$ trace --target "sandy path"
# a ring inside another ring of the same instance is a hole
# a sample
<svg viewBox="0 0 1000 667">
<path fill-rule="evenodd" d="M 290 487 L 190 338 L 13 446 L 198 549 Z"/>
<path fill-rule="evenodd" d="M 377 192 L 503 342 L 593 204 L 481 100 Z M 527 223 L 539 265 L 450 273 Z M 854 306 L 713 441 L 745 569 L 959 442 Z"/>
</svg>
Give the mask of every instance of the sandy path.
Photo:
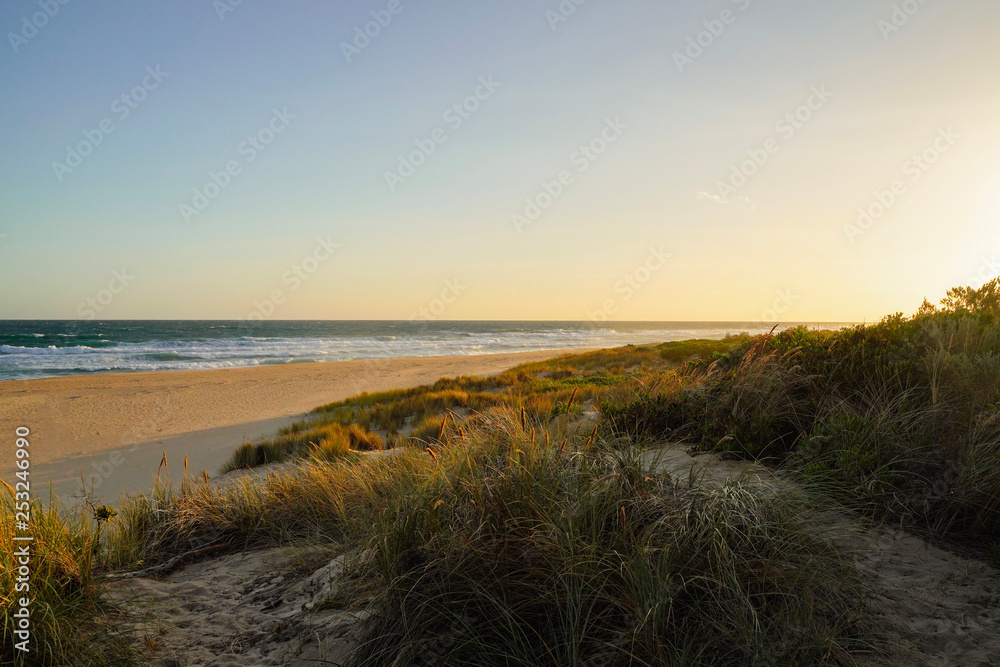
<svg viewBox="0 0 1000 667">
<path fill-rule="evenodd" d="M 916 657 L 909 662 L 928 667 L 990 667 L 1000 663 L 1000 572 L 982 561 L 962 557 L 929 544 L 919 537 L 900 530 L 872 530 L 870 546 L 859 565 L 874 575 L 883 590 L 878 603 L 887 620 L 899 627 L 902 635 L 916 650 Z"/>
<path fill-rule="evenodd" d="M 206 470 L 212 475 L 240 442 L 265 436 L 317 406 L 361 393 L 429 384 L 444 376 L 494 374 L 524 362 L 556 357 L 561 351 L 535 351 L 523 353 L 298 364 L 223 370 L 94 375 L 0 382 L 0 477 L 7 480 L 12 474 L 14 429 L 23 425 L 31 430 L 33 490 L 45 499 L 49 485 L 63 499 L 79 492 L 81 474 L 99 497 L 111 502 L 120 492 L 148 489 L 164 451 L 175 477 L 187 455 L 191 472 Z"/>
<path fill-rule="evenodd" d="M 363 611 L 349 611 L 328 607 L 311 611 L 306 607 L 318 593 L 329 590 L 323 583 L 334 581 L 339 573 L 339 559 L 326 566 L 328 558 L 306 570 L 288 548 L 237 554 L 194 564 L 162 580 L 138 579 L 112 584 L 113 595 L 121 600 L 131 600 L 145 629 L 146 645 L 154 647 L 155 664 L 159 667 L 263 667 L 273 665 L 343 665 L 356 643 L 353 636 L 360 629 L 358 622 L 367 616 Z"/>
<path fill-rule="evenodd" d="M 844 515 L 836 522 L 855 526 L 856 536 L 849 545 L 857 553 L 859 569 L 871 576 L 876 588 L 876 610 L 883 615 L 888 631 L 899 634 L 900 644 L 895 655 L 866 660 L 863 665 L 918 665 L 922 667 L 987 667 L 1000 665 L 1000 572 L 989 564 L 939 548 L 908 532 L 896 529 L 867 527 Z M 742 461 L 728 461 L 711 454 L 689 456 L 682 447 L 668 446 L 648 451 L 645 457 L 648 464 L 684 479 L 693 466 L 706 486 L 719 486 L 745 473 L 781 492 L 783 488 L 794 491 L 795 483 L 759 465 Z"/>
</svg>

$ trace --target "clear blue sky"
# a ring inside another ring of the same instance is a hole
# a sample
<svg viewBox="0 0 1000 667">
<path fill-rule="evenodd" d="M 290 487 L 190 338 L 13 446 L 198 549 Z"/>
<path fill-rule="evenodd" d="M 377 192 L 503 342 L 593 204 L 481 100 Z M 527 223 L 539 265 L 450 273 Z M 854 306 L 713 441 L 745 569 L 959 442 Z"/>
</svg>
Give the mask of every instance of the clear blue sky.
<svg viewBox="0 0 1000 667">
<path fill-rule="evenodd" d="M 342 49 L 390 0 L 338 3 L 247 0 L 223 16 L 210 0 L 90 3 L 71 0 L 34 32 L 22 22 L 41 12 L 38 1 L 7 0 L 0 9 L 0 184 L 0 318 L 71 318 L 110 285 L 116 293 L 99 315 L 109 318 L 242 318 L 279 291 L 275 318 L 408 318 L 458 282 L 444 319 L 586 319 L 609 304 L 610 319 L 750 319 L 774 309 L 786 320 L 858 320 L 918 307 L 921 299 L 990 272 L 1000 251 L 1000 13 L 994 0 L 930 0 L 892 26 L 894 0 L 720 1 L 588 0 L 564 21 L 555 22 L 559 1 L 470 3 L 399 0 L 400 12 L 348 63 Z M 445 138 L 414 172 L 390 189 L 386 175 L 438 129 Z M 197 217 L 180 212 L 232 161 L 239 171 Z M 563 171 L 568 181 L 544 212 L 518 230 L 511 216 L 532 214 L 530 206 Z M 66 153 L 107 120 L 114 128 L 69 172 Z M 749 153 L 768 157 L 738 189 L 718 188 Z M 848 227 L 893 189 L 900 193 L 866 229 Z M 243 142 L 270 126 L 281 130 L 262 151 Z M 677 55 L 710 29 L 700 54 L 678 66 Z M 578 148 L 606 139 L 608 149 L 591 161 Z M 478 90 L 472 111 L 446 113 Z M 121 102 L 146 80 L 141 102 Z M 927 151 L 934 163 L 915 167 L 912 158 Z M 329 258 L 317 238 L 339 245 Z M 797 110 L 805 121 L 778 123 Z M 147 68 L 167 73 L 158 83 Z"/>
</svg>

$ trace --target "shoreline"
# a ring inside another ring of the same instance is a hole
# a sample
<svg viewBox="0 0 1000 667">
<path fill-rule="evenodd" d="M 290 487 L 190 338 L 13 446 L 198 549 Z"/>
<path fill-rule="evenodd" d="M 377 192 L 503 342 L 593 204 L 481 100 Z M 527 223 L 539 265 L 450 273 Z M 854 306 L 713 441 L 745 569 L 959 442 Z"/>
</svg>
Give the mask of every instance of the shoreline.
<svg viewBox="0 0 1000 667">
<path fill-rule="evenodd" d="M 497 374 L 522 363 L 589 351 L 575 348 L 498 354 L 321 362 L 226 369 L 94 374 L 0 382 L 0 431 L 11 438 L 16 427 L 29 427 L 32 435 L 32 479 L 38 498 L 48 498 L 49 489 L 65 501 L 79 493 L 83 474 L 96 497 L 112 503 L 122 492 L 149 491 L 164 452 L 175 481 L 179 479 L 187 455 L 190 474 L 200 475 L 204 469 L 213 479 L 222 464 L 240 443 L 267 436 L 317 407 L 362 393 L 412 387 L 432 383 L 444 376 Z M 12 474 L 13 461 L 1 460 L 0 474 L 5 479 Z"/>
</svg>

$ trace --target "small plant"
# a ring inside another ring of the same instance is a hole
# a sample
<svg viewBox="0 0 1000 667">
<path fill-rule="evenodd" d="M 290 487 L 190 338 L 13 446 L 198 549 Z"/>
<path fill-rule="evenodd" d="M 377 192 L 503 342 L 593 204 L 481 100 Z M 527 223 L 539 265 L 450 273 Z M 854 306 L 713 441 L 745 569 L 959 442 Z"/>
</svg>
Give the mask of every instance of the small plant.
<svg viewBox="0 0 1000 667">
<path fill-rule="evenodd" d="M 99 526 L 103 522 L 109 521 L 117 516 L 117 512 L 112 507 L 103 505 L 94 509 L 94 517 Z"/>
<path fill-rule="evenodd" d="M 101 532 L 103 525 L 115 518 L 117 514 L 116 510 L 109 506 L 103 505 L 97 507 L 92 507 L 93 517 L 97 524 L 97 526 L 92 543 L 92 554 L 99 555 L 102 549 Z M 89 499 L 87 501 L 89 505 Z"/>
</svg>

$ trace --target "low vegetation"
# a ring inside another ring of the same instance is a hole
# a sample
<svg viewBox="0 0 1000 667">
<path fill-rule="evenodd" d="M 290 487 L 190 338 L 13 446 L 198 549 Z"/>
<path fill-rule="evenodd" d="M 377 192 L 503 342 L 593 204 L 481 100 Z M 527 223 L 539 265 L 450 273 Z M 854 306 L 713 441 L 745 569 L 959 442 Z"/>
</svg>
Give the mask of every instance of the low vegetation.
<svg viewBox="0 0 1000 667">
<path fill-rule="evenodd" d="M 105 508 L 89 507 L 79 512 L 64 513 L 54 504 L 44 504 L 37 499 L 30 500 L 27 509 L 32 521 L 32 543 L 15 542 L 14 537 L 25 533 L 15 530 L 16 509 L 25 509 L 16 499 L 14 490 L 5 484 L 0 493 L 0 610 L 3 619 L 0 664 L 47 665 L 77 664 L 104 667 L 135 664 L 138 653 L 125 630 L 129 622 L 127 612 L 104 596 L 105 586 L 101 573 L 106 570 L 106 544 L 101 541 L 101 529 L 110 512 Z M 21 620 L 13 615 L 22 608 L 18 601 L 25 596 L 30 600 L 27 630 L 30 634 L 29 654 L 13 648 L 25 638 L 15 636 L 15 629 L 22 629 Z M 20 570 L 25 557 L 18 552 L 29 543 L 28 577 Z"/>
<path fill-rule="evenodd" d="M 852 664 L 885 654 L 885 631 L 873 622 L 871 583 L 856 569 L 845 524 L 824 513 L 847 506 L 867 517 L 889 519 L 996 555 L 1000 548 L 1000 279 L 978 289 L 953 290 L 938 308 L 926 303 L 917 314 L 835 332 L 792 329 L 773 335 L 626 347 L 527 364 L 492 378 L 446 378 L 426 387 L 359 396 L 321 407 L 270 440 L 241 445 L 226 468 L 232 470 L 284 462 L 265 476 L 246 476 L 220 484 L 196 480 L 119 501 L 115 512 L 92 506 L 77 514 L 33 502 L 33 637 L 38 651 L 27 660 L 5 652 L 0 664 L 147 665 L 139 629 L 105 593 L 109 576 L 165 563 L 179 556 L 290 545 L 349 555 L 346 581 L 333 604 L 349 604 L 369 610 L 354 663 L 359 666 L 415 664 L 555 666 Z M 648 455 L 650 447 L 678 444 L 773 466 L 802 484 L 774 486 L 747 478 L 715 486 L 670 476 Z M 3 646 L 12 644 L 14 496 L 6 490 L 0 511 Z"/>
<path fill-rule="evenodd" d="M 861 511 L 996 552 L 1000 534 L 1000 278 L 978 288 L 952 289 L 939 308 L 927 303 L 912 317 L 896 314 L 876 324 L 829 332 L 794 329 L 750 340 L 713 360 L 688 365 L 670 381 L 639 389 L 630 400 L 606 400 L 601 413 L 611 433 L 647 439 L 682 441 L 699 448 L 770 463 L 793 473 L 826 493 L 833 493 Z"/>
<path fill-rule="evenodd" d="M 806 496 L 779 492 L 756 482 L 738 481 L 708 490 L 665 474 L 632 443 L 593 436 L 559 437 L 528 419 L 524 411 L 501 407 L 480 412 L 427 448 L 405 447 L 392 457 L 310 461 L 255 482 L 245 480 L 223 487 L 192 480 L 178 491 L 131 498 L 122 504 L 106 549 L 107 569 L 131 570 L 185 553 L 223 545 L 228 551 L 311 543 L 352 555 L 346 585 L 331 604 L 351 604 L 375 611 L 366 625 L 353 664 L 586 665 L 683 664 L 853 664 L 855 657 L 879 650 L 866 583 L 856 572 L 842 532 Z"/>
<path fill-rule="evenodd" d="M 570 665 L 851 664 L 854 656 L 872 651 L 872 629 L 866 590 L 850 559 L 804 498 L 782 495 L 755 483 L 737 482 L 709 491 L 687 486 L 644 463 L 639 450 L 624 443 L 595 441 L 575 451 L 548 445 L 510 409 L 485 412 L 468 422 L 468 431 L 425 456 L 433 465 L 385 503 L 363 541 L 369 548 L 355 570 L 355 599 L 369 594 L 377 613 L 354 657 L 354 665 L 420 664 L 558 666 Z"/>
<path fill-rule="evenodd" d="M 334 422 L 313 425 L 305 428 L 299 424 L 283 430 L 277 437 L 257 443 L 247 442 L 236 449 L 223 469 L 223 473 L 282 462 L 289 458 L 305 458 L 328 461 L 348 456 L 359 451 L 381 451 L 384 445 L 379 436 L 354 423 L 343 424 Z"/>
<path fill-rule="evenodd" d="M 629 392 L 635 379 L 661 373 L 684 362 L 713 358 L 747 342 L 749 336 L 730 336 L 723 340 L 691 340 L 597 351 L 526 364 L 494 377 L 443 378 L 432 385 L 370 394 L 365 393 L 353 398 L 319 407 L 305 419 L 282 430 L 276 437 L 256 443 L 245 443 L 236 450 L 222 472 L 306 458 L 330 460 L 359 451 L 374 451 L 405 445 L 421 445 L 441 441 L 447 429 L 457 429 L 459 422 L 467 416 L 498 406 L 525 410 L 529 418 L 540 422 L 567 415 L 579 415 L 598 398 L 617 388 Z"/>
</svg>

